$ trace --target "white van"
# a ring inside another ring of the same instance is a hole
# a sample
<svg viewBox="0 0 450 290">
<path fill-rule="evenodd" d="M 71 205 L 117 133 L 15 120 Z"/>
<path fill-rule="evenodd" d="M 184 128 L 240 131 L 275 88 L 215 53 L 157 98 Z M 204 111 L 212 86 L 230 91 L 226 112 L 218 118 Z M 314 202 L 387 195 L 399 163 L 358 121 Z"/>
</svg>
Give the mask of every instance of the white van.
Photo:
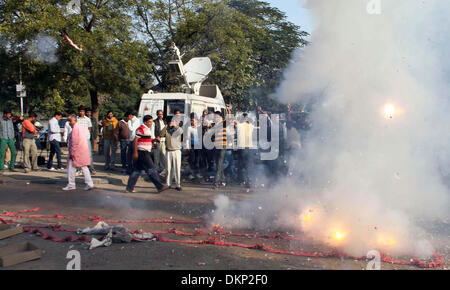
<svg viewBox="0 0 450 290">
<path fill-rule="evenodd" d="M 197 57 L 192 59 L 184 65 L 182 61 L 179 49 L 172 43 L 173 60 L 169 62 L 169 66 L 172 71 L 176 73 L 182 84 L 179 93 L 161 93 L 150 91 L 142 96 L 138 117 L 142 119 L 146 115 L 150 115 L 156 118 L 158 109 L 164 111 L 164 117 L 173 116 L 176 110 L 180 110 L 182 115 L 189 117 L 191 113 L 195 113 L 199 119 L 205 109 L 211 113 L 216 111 L 220 111 L 225 114 L 226 106 L 220 90 L 217 85 L 204 85 L 202 84 L 207 78 L 212 69 L 211 60 L 207 57 Z"/>
<path fill-rule="evenodd" d="M 180 110 L 183 115 L 189 117 L 191 113 L 195 113 L 199 119 L 205 109 L 212 113 L 218 110 L 225 114 L 226 106 L 223 97 L 219 89 L 216 85 L 202 85 L 200 89 L 200 95 L 181 93 L 155 93 L 151 91 L 143 95 L 138 113 L 139 119 L 146 115 L 150 115 L 156 118 L 158 109 L 164 111 L 164 116 L 173 116 L 176 110 Z"/>
</svg>

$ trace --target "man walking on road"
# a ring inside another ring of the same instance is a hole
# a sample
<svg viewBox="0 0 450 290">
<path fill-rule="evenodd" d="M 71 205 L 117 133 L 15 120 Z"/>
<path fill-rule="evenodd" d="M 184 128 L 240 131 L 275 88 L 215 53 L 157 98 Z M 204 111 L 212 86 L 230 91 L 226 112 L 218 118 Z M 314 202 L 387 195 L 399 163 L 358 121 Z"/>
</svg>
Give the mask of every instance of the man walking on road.
<svg viewBox="0 0 450 290">
<path fill-rule="evenodd" d="M 85 114 L 86 110 L 83 106 L 79 107 L 79 113 L 77 121 L 78 125 L 86 130 L 86 134 L 88 142 L 88 146 L 91 162 L 91 163 L 88 167 L 92 174 L 93 175 L 97 174 L 94 168 L 93 158 L 92 149 L 91 138 L 92 130 L 93 126 L 90 118 Z"/>
<path fill-rule="evenodd" d="M 157 171 L 154 166 L 152 159 L 151 152 L 153 145 L 152 135 L 151 128 L 153 124 L 153 118 L 148 115 L 144 117 L 144 124 L 138 128 L 136 132 L 136 136 L 133 143 L 133 149 L 134 169 L 132 173 L 129 178 L 127 187 L 125 192 L 132 193 L 136 192 L 134 189 L 140 175 L 143 173 L 147 174 L 149 178 L 153 183 L 157 189 L 159 194 L 169 188 L 168 186 L 164 186 L 161 182 Z"/>
<path fill-rule="evenodd" d="M 68 119 L 72 130 L 68 137 L 69 158 L 67 163 L 68 185 L 62 190 L 67 191 L 75 190 L 76 188 L 75 178 L 76 172 L 76 168 L 81 168 L 84 176 L 86 185 L 85 190 L 87 191 L 92 190 L 94 186 L 90 173 L 88 166 L 90 165 L 91 160 L 90 155 L 88 149 L 89 148 L 88 144 L 89 142 L 87 137 L 85 128 L 84 128 L 77 123 L 77 116 L 71 115 Z"/>
</svg>

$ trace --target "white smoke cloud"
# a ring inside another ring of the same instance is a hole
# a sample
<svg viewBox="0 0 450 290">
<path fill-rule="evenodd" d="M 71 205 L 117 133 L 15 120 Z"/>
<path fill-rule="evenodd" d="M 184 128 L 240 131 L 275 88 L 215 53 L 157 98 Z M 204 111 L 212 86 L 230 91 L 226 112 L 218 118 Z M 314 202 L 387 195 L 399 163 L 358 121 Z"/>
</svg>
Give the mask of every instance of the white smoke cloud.
<svg viewBox="0 0 450 290">
<path fill-rule="evenodd" d="M 30 58 L 38 61 L 44 64 L 55 64 L 58 60 L 57 52 L 58 48 L 58 44 L 57 40 L 50 36 L 44 33 L 38 35 L 33 40 L 28 47 L 27 53 Z"/>
<path fill-rule="evenodd" d="M 450 6 L 446 0 L 411 0 L 407 1 L 397 0 L 381 1 L 381 15 L 370 15 L 367 11 L 368 0 L 311 0 L 305 2 L 315 18 L 315 30 L 311 38 L 311 45 L 297 53 L 295 62 L 288 70 L 276 96 L 282 102 L 312 104 L 313 129 L 303 141 L 302 168 L 309 181 L 307 185 L 299 185 L 292 181 L 283 181 L 269 194 L 250 201 L 238 203 L 222 201 L 214 222 L 233 227 L 271 227 L 290 226 L 300 229 L 312 237 L 330 245 L 340 248 L 351 254 L 364 255 L 372 248 L 399 255 L 404 254 L 426 256 L 432 254 L 433 248 L 424 236 L 428 234 L 415 223 L 419 219 L 433 220 L 449 216 L 449 188 L 442 182 L 450 177 L 450 80 L 450 57 L 448 53 L 450 42 Z M 383 117 L 385 104 L 395 105 L 395 113 L 392 119 Z M 258 210 L 258 206 L 269 210 Z"/>
</svg>

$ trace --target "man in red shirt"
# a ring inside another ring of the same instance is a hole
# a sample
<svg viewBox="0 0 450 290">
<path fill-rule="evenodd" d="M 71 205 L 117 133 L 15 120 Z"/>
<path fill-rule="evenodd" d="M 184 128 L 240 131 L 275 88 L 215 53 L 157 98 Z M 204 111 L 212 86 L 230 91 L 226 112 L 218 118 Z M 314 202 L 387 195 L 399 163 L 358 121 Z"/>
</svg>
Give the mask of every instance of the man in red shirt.
<svg viewBox="0 0 450 290">
<path fill-rule="evenodd" d="M 168 189 L 169 187 L 162 184 L 159 177 L 158 172 L 155 167 L 152 160 L 151 151 L 153 146 L 153 142 L 151 129 L 153 124 L 153 117 L 148 115 L 144 117 L 144 124 L 139 127 L 136 131 L 136 137 L 133 143 L 133 159 L 135 160 L 133 172 L 131 173 L 126 190 L 126 192 L 131 193 L 137 192 L 134 189 L 140 175 L 143 174 L 147 174 L 149 178 L 153 183 L 157 189 L 159 194 L 160 193 Z"/>
<path fill-rule="evenodd" d="M 32 169 L 34 172 L 39 170 L 37 162 L 37 152 L 36 139 L 37 131 L 34 124 L 36 120 L 37 116 L 35 113 L 31 112 L 26 120 L 23 121 L 22 126 L 23 147 L 24 153 L 24 163 L 25 173 L 29 173 Z M 30 162 L 30 155 L 31 157 L 31 165 Z"/>
</svg>

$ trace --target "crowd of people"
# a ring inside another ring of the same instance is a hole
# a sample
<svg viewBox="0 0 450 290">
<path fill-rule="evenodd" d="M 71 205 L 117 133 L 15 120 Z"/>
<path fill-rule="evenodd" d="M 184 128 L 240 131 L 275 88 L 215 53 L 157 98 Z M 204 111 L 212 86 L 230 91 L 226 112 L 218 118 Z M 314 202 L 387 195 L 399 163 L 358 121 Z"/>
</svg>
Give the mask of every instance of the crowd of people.
<svg viewBox="0 0 450 290">
<path fill-rule="evenodd" d="M 115 166 L 114 152 L 120 144 L 121 165 L 124 173 L 130 175 L 126 190 L 128 192 L 133 192 L 139 176 L 145 174 L 160 192 L 172 187 L 178 191 L 182 191 L 182 167 L 188 180 L 195 181 L 212 181 L 215 188 L 226 185 L 230 180 L 249 186 L 248 169 L 251 150 L 257 149 L 252 143 L 255 127 L 245 113 L 240 121 L 227 119 L 220 111 L 210 114 L 206 109 L 200 119 L 194 113 L 190 115 L 186 125 L 180 110 L 176 110 L 173 116 L 164 117 L 164 111 L 158 110 L 155 119 L 149 115 L 143 117 L 142 124 L 133 112 L 127 112 L 119 122 L 110 111 L 103 122 L 103 138 L 106 170 L 114 170 Z M 238 154 L 241 160 L 237 169 L 240 173 L 234 172 L 236 168 L 230 159 L 234 159 Z M 213 146 L 208 146 L 202 142 L 206 136 L 213 140 Z M 232 143 L 236 140 L 240 141 L 235 157 L 232 152 L 234 147 Z M 231 121 L 235 130 L 231 130 L 227 123 Z M 184 156 L 188 160 L 183 164 Z M 238 133 L 243 138 L 236 138 Z M 228 149 L 231 154 L 227 159 Z M 238 180 L 236 176 L 243 177 Z M 223 165 L 227 160 L 227 166 Z M 224 174 L 227 167 L 229 170 Z"/>
<path fill-rule="evenodd" d="M 71 114 L 60 124 L 64 114 L 58 112 L 48 121 L 47 140 L 49 152 L 46 168 L 50 171 L 63 170 L 61 145 L 67 142 L 68 150 L 67 170 L 68 184 L 63 190 L 68 191 L 76 189 L 75 176 L 84 175 L 86 185 L 85 190 L 91 190 L 94 186 L 91 176 L 97 174 L 94 166 L 93 149 L 98 144 L 104 155 L 104 170 L 117 173 L 121 172 L 129 176 L 126 192 L 135 192 L 135 185 L 141 175 L 147 175 L 159 192 L 172 188 L 182 192 L 182 175 L 192 182 L 210 182 L 215 189 L 231 183 L 238 184 L 250 188 L 254 180 L 253 172 L 256 168 L 255 163 L 263 163 L 258 157 L 261 150 L 257 143 L 258 138 L 256 132 L 260 124 L 258 119 L 251 119 L 246 112 L 237 117 L 232 114 L 228 105 L 226 113 L 203 111 L 202 117 L 192 113 L 185 120 L 180 110 L 176 110 L 173 116 L 164 117 L 164 111 L 158 110 L 155 120 L 151 115 L 144 116 L 142 121 L 132 112 L 127 112 L 119 121 L 111 111 L 97 124 L 90 108 L 78 107 L 78 114 Z M 25 173 L 39 170 L 37 159 L 38 152 L 35 140 L 39 131 L 36 114 L 30 113 L 27 118 L 13 118 L 10 111 L 5 110 L 0 123 L 1 142 L 0 151 L 0 167 L 3 175 L 6 149 L 10 150 L 9 170 L 16 172 L 15 168 L 17 124 L 21 124 L 20 134 L 24 159 L 23 165 Z M 273 162 L 266 164 L 269 169 L 276 171 L 271 175 L 276 175 L 283 171 L 278 170 Z M 288 140 L 286 127 L 281 127 L 280 133 L 282 140 Z M 121 170 L 116 169 L 116 152 L 120 149 L 120 160 Z M 296 143 L 301 147 L 299 138 L 290 144 L 293 151 Z M 259 107 L 257 113 L 268 114 Z M 286 146 L 281 145 L 280 155 Z M 268 121 L 269 128 L 272 121 L 269 116 Z M 101 134 L 99 143 L 97 132 Z M 56 164 L 53 163 L 56 155 Z"/>
</svg>

